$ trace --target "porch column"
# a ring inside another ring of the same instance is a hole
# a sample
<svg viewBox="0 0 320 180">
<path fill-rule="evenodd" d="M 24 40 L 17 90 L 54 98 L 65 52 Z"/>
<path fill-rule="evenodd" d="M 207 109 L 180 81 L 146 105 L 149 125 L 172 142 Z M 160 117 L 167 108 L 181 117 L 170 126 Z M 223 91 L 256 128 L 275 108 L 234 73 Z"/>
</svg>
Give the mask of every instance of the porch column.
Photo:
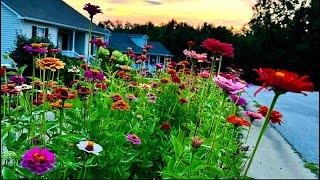
<svg viewBox="0 0 320 180">
<path fill-rule="evenodd" d="M 72 43 L 72 51 L 75 52 L 75 30 L 73 30 L 73 34 Z"/>
</svg>

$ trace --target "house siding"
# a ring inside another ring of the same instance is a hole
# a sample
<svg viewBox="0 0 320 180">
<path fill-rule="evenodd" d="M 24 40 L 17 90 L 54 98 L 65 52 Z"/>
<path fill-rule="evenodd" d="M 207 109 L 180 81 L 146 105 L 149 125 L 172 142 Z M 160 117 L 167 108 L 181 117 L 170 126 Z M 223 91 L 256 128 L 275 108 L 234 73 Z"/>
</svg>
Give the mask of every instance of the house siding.
<svg viewBox="0 0 320 180">
<path fill-rule="evenodd" d="M 1 3 L 1 53 L 7 52 L 13 50 L 14 50 L 16 41 L 16 36 L 20 31 L 21 25 L 21 21 L 22 20 L 18 19 L 18 16 Z"/>
<path fill-rule="evenodd" d="M 49 37 L 50 41 L 52 41 L 55 46 L 57 46 L 58 36 L 58 28 L 54 26 L 42 23 L 40 23 L 29 21 L 25 21 L 25 20 L 21 22 L 22 30 L 22 34 L 26 36 L 27 38 L 31 38 L 32 36 L 32 26 L 37 26 L 44 27 L 49 29 Z"/>
<path fill-rule="evenodd" d="M 75 35 L 75 50 L 78 54 L 83 55 L 85 54 L 85 46 L 86 46 L 85 44 L 86 40 L 85 42 L 86 35 L 85 35 L 86 33 L 85 32 L 81 32 L 77 31 Z"/>
</svg>

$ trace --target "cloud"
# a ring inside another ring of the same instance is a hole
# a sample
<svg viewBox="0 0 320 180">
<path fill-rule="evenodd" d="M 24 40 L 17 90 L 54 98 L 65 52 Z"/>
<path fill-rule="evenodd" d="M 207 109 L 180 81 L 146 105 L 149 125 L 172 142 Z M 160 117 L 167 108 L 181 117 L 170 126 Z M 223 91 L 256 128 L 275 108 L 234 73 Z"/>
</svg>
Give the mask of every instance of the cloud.
<svg viewBox="0 0 320 180">
<path fill-rule="evenodd" d="M 160 5 L 164 3 L 160 0 L 143 0 L 146 2 L 153 5 Z"/>
<path fill-rule="evenodd" d="M 110 3 L 117 4 L 126 4 L 130 1 L 126 0 L 109 0 Z"/>
</svg>

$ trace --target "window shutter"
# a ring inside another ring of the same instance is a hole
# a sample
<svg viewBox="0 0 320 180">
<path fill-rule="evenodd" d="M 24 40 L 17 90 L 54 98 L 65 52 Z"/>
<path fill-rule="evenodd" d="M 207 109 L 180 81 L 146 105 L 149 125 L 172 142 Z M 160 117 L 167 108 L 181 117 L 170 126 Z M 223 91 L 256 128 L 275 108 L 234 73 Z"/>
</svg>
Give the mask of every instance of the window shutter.
<svg viewBox="0 0 320 180">
<path fill-rule="evenodd" d="M 36 37 L 37 35 L 37 26 L 32 26 L 32 37 Z"/>
<path fill-rule="evenodd" d="M 49 30 L 48 28 L 45 28 L 45 37 L 48 38 Z"/>
</svg>

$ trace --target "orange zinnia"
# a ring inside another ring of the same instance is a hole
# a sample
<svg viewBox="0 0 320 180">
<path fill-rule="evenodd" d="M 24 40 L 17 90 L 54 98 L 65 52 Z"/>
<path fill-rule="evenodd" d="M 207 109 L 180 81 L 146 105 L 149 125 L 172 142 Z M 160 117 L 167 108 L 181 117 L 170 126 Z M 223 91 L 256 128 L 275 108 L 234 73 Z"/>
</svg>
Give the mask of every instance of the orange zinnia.
<svg viewBox="0 0 320 180">
<path fill-rule="evenodd" d="M 122 110 L 128 110 L 129 108 L 129 106 L 127 102 L 123 100 L 120 100 L 116 101 L 116 102 L 112 104 L 112 110 L 117 110 L 115 109 Z"/>
<path fill-rule="evenodd" d="M 228 122 L 234 124 L 236 126 L 250 126 L 250 122 L 246 121 L 244 118 L 235 116 L 236 115 L 231 115 L 233 116 L 229 116 L 227 119 Z"/>
<path fill-rule="evenodd" d="M 48 58 L 42 58 L 37 60 L 36 65 L 39 68 L 43 70 L 47 70 L 56 71 L 58 69 L 63 69 L 64 67 L 64 65 L 66 64 L 59 60 L 61 59 L 50 57 L 46 57 Z"/>
<path fill-rule="evenodd" d="M 62 102 L 63 101 L 59 100 L 50 104 L 51 107 L 54 108 L 62 109 Z M 68 103 L 64 103 L 64 107 L 63 108 L 72 108 L 72 104 Z"/>
</svg>

